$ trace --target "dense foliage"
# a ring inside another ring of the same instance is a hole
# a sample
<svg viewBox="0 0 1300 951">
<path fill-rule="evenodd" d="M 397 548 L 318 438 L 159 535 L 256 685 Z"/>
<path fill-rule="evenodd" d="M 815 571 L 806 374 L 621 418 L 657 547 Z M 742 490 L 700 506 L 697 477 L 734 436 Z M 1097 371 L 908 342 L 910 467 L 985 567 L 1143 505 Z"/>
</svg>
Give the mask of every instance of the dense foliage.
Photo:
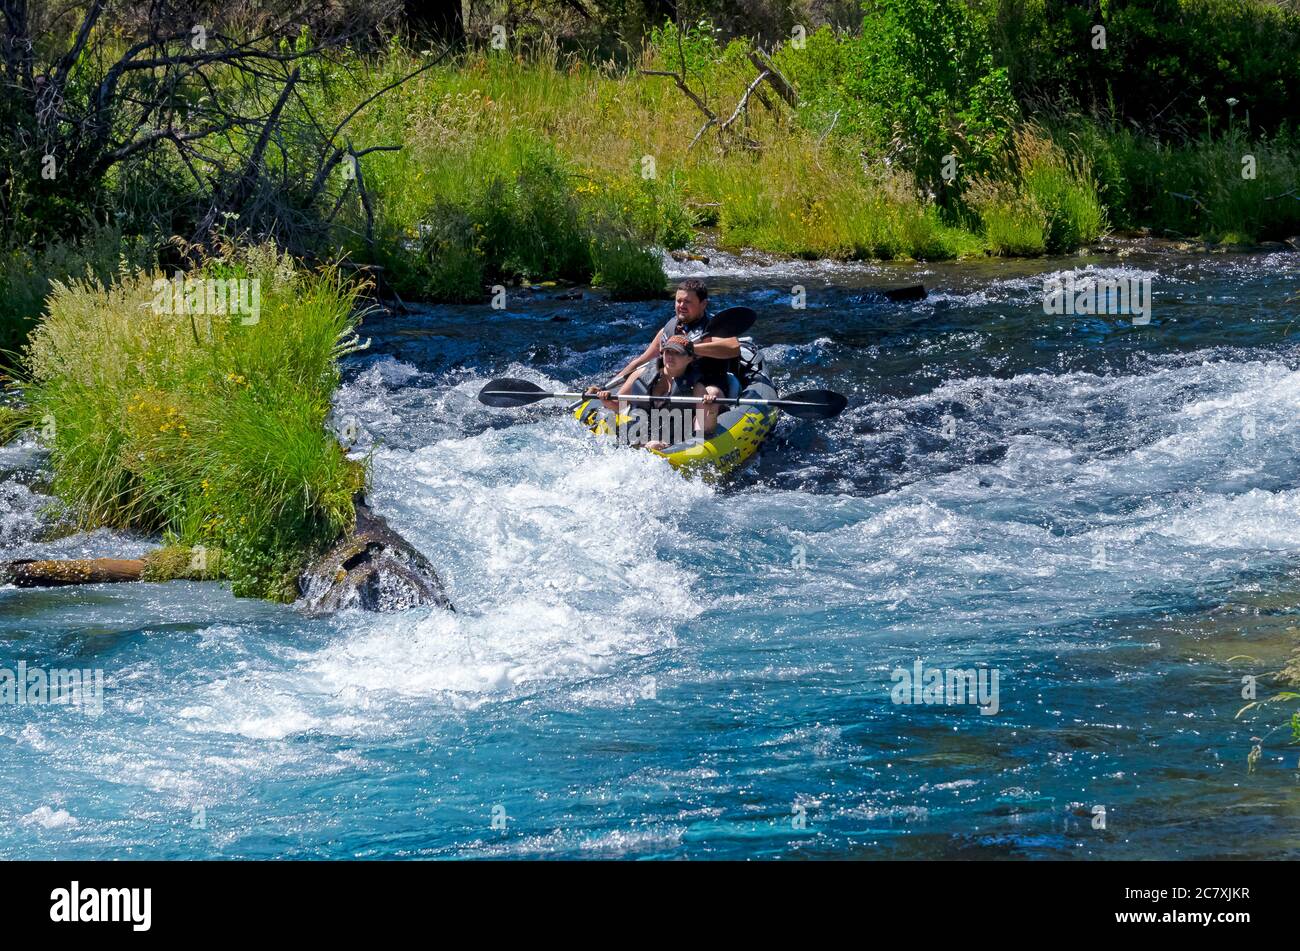
<svg viewBox="0 0 1300 951">
<path fill-rule="evenodd" d="M 266 246 L 210 261 L 178 287 L 174 275 L 125 269 L 109 288 L 92 279 L 56 284 L 45 318 L 33 333 L 26 357 L 25 413 L 51 454 L 53 490 L 84 528 L 102 526 L 156 532 L 211 559 L 239 594 L 285 599 L 296 597 L 295 578 L 309 556 L 331 542 L 353 519 L 353 496 L 365 486 L 365 467 L 348 459 L 325 425 L 338 377 L 337 363 L 354 342 L 355 292 L 331 272 L 313 276 Z M 232 280 L 239 282 L 243 310 L 234 310 Z"/>
</svg>

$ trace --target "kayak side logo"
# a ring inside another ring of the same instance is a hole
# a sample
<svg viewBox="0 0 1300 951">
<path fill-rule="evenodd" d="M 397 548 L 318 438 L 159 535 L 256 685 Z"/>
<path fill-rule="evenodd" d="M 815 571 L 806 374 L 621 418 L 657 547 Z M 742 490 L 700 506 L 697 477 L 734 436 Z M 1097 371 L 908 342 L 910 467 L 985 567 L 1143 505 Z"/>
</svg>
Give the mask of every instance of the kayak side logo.
<svg viewBox="0 0 1300 951">
<path fill-rule="evenodd" d="M 1076 279 L 1075 273 L 1068 273 L 1063 280 L 1059 275 L 1044 278 L 1043 311 L 1049 315 L 1131 315 L 1133 326 L 1150 324 L 1152 305 L 1151 278 L 1124 278 L 1083 275 Z"/>
<path fill-rule="evenodd" d="M 892 671 L 891 678 L 895 685 L 891 690 L 891 701 L 896 705 L 976 705 L 981 715 L 996 715 L 1000 708 L 999 688 L 1000 672 L 997 668 L 925 668 L 922 659 L 917 659 L 911 670 L 900 667 Z"/>
<path fill-rule="evenodd" d="M 49 919 L 54 922 L 130 922 L 134 931 L 141 932 L 151 930 L 151 888 L 81 888 L 78 881 L 73 880 L 69 888 L 54 889 L 50 895 L 52 902 Z"/>
</svg>

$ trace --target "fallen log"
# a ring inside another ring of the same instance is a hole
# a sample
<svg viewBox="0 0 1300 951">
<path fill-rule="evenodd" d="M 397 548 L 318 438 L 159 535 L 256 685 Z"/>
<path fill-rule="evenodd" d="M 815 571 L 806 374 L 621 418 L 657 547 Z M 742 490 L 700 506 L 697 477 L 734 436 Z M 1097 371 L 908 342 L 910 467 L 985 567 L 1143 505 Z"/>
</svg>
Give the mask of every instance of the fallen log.
<svg viewBox="0 0 1300 951">
<path fill-rule="evenodd" d="M 148 564 L 145 559 L 92 558 L 88 559 L 51 560 L 21 559 L 0 564 L 0 582 L 26 588 L 64 586 L 68 585 L 140 581 Z"/>
<path fill-rule="evenodd" d="M 798 109 L 798 95 L 793 86 L 780 71 L 766 54 L 759 50 L 753 50 L 747 55 L 751 62 L 759 71 L 768 84 L 781 96 L 792 109 Z"/>
<path fill-rule="evenodd" d="M 391 612 L 428 604 L 455 611 L 432 564 L 359 497 L 355 502 L 356 518 L 354 524 L 324 555 L 314 561 L 299 578 L 299 607 L 311 615 L 321 615 L 349 608 L 380 612 Z M 59 587 L 68 585 L 188 579 L 196 580 L 220 578 L 220 552 L 168 546 L 138 559 L 99 558 L 56 560 L 23 559 L 0 563 L 0 583 L 26 588 Z"/>
</svg>

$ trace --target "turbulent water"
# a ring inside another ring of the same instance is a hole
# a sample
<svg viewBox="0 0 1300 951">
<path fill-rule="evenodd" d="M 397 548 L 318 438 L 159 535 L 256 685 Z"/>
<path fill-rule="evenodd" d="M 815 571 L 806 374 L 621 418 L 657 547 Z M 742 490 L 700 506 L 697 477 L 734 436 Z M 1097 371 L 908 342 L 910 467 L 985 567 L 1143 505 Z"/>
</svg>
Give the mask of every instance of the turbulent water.
<svg viewBox="0 0 1300 951">
<path fill-rule="evenodd" d="M 759 462 L 724 484 L 683 480 L 656 457 L 595 442 L 555 406 L 489 411 L 473 398 L 487 378 L 515 375 L 564 390 L 609 376 L 666 320 L 668 305 L 562 301 L 521 291 L 506 312 L 435 307 L 366 324 L 373 346 L 349 363 L 334 418 L 372 459 L 374 506 L 438 565 L 458 610 L 308 619 L 292 609 L 236 599 L 217 584 L 120 585 L 49 591 L 0 590 L 0 667 L 102 669 L 104 704 L 0 706 L 0 856 L 7 857 L 1300 857 L 1300 747 L 1289 745 L 1292 703 L 1239 712 L 1249 674 L 1262 700 L 1277 688 L 1262 676 L 1285 663 L 1300 603 L 1300 402 L 1300 254 L 1185 256 L 1138 253 L 1122 257 L 948 266 L 838 267 L 723 259 L 678 270 L 709 276 L 717 307 L 748 304 L 780 389 L 832 388 L 850 395 L 850 409 L 830 424 L 785 420 Z M 0 555 L 136 553 L 150 542 L 102 533 L 41 542 L 40 453 L 23 443 L 0 450 Z M 1148 326 L 1122 316 L 1046 316 L 1044 276 L 1151 278 L 1155 305 Z M 920 667 L 997 672 L 996 704 L 897 703 L 896 683 Z M 888 305 L 862 289 L 918 282 L 932 290 L 925 302 Z M 807 308 L 791 308 L 792 286 L 806 288 Z"/>
</svg>

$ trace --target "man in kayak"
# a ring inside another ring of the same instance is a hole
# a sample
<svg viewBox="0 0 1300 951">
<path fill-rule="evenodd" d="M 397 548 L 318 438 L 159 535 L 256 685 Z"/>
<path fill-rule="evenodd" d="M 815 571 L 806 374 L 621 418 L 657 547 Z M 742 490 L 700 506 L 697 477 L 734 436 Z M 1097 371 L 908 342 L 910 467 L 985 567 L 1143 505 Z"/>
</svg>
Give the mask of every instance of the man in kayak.
<svg viewBox="0 0 1300 951">
<path fill-rule="evenodd" d="M 629 377 L 619 390 L 618 396 L 633 394 L 668 397 L 675 396 L 691 396 L 704 399 L 694 414 L 689 407 L 674 406 L 666 401 L 633 404 L 632 408 L 646 410 L 649 421 L 648 434 L 665 437 L 644 443 L 647 449 L 663 449 L 671 444 L 685 440 L 687 432 L 694 430 L 697 434 L 707 437 L 713 433 L 706 423 L 709 418 L 716 420 L 717 411 L 716 398 L 700 380 L 694 344 L 683 335 L 673 335 L 660 345 L 660 355 L 639 373 Z M 609 410 L 618 410 L 617 398 L 606 389 L 595 394 Z"/>
<path fill-rule="evenodd" d="M 709 319 L 707 314 L 708 288 L 702 280 L 691 278 L 678 283 L 675 296 L 675 314 L 653 339 L 643 353 L 628 363 L 619 375 L 623 376 L 658 358 L 664 343 L 673 336 L 680 335 L 693 344 L 698 364 L 699 381 L 704 387 L 705 393 L 714 399 L 727 396 L 726 376 L 730 362 L 741 354 L 738 337 L 714 338 L 707 333 Z M 720 406 L 711 401 L 701 405 L 702 433 L 713 435 Z"/>
</svg>

